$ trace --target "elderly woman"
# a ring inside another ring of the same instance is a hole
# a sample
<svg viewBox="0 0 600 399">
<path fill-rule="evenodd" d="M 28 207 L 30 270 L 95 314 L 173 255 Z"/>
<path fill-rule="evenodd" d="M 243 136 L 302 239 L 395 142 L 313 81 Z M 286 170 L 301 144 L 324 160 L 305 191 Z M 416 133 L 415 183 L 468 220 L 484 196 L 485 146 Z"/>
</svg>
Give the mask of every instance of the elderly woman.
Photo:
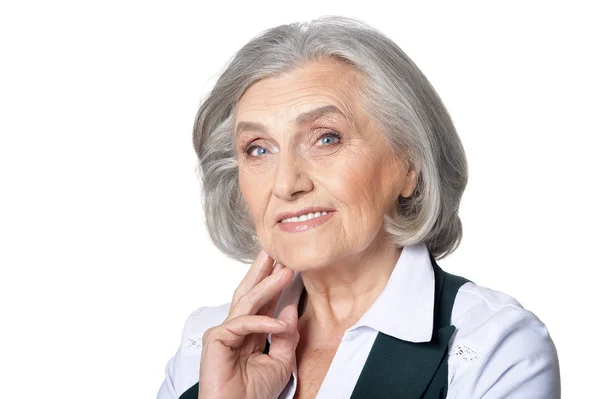
<svg viewBox="0 0 600 399">
<path fill-rule="evenodd" d="M 394 42 L 366 24 L 348 18 L 326 17 L 308 23 L 284 25 L 268 30 L 248 43 L 237 53 L 199 109 L 193 134 L 202 177 L 207 226 L 214 244 L 228 256 L 252 265 L 228 304 L 197 309 L 186 321 L 180 348 L 168 364 L 158 398 L 288 398 L 557 398 L 561 395 L 556 350 L 543 323 L 511 297 L 441 270 L 436 261 L 456 250 L 463 232 L 457 210 L 467 182 L 467 164 L 463 148 L 447 111 L 425 76 Z"/>
</svg>

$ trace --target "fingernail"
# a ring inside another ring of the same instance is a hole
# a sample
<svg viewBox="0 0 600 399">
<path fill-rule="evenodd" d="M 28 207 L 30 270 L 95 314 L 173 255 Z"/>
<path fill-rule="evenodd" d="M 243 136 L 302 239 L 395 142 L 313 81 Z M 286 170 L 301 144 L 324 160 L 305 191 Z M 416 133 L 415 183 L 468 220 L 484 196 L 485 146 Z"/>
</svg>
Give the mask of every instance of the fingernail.
<svg viewBox="0 0 600 399">
<path fill-rule="evenodd" d="M 279 323 L 285 326 L 287 326 L 287 323 L 281 320 L 277 320 Z"/>
<path fill-rule="evenodd" d="M 273 275 L 277 275 L 279 271 L 281 268 L 281 267 L 277 265 L 272 269 L 271 274 Z"/>
</svg>

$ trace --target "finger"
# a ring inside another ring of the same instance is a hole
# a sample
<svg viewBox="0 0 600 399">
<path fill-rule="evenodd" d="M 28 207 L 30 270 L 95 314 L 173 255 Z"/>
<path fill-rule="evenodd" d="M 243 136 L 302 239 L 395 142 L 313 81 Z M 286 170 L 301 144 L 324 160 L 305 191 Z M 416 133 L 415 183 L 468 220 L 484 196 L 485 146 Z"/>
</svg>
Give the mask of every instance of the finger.
<svg viewBox="0 0 600 399">
<path fill-rule="evenodd" d="M 245 315 L 237 317 L 209 330 L 209 331 L 203 338 L 203 345 L 209 345 L 213 342 L 217 341 L 230 348 L 237 348 L 242 345 L 247 335 L 255 333 L 275 333 L 283 331 L 287 329 L 287 324 L 271 317 L 254 315 Z"/>
<path fill-rule="evenodd" d="M 287 267 L 283 266 L 279 271 L 269 276 L 256 285 L 236 302 L 237 303 L 230 308 L 230 312 L 228 318 L 234 318 L 243 315 L 252 315 L 257 314 L 258 310 L 260 309 L 282 291 L 285 286 L 290 282 L 294 275 L 293 271 Z"/>
<path fill-rule="evenodd" d="M 273 267 L 272 273 L 274 273 L 283 268 L 285 266 L 279 262 L 275 261 L 275 263 Z"/>
<path fill-rule="evenodd" d="M 278 319 L 286 322 L 289 326 L 283 331 L 271 334 L 271 343 L 268 355 L 278 360 L 287 367 L 291 367 L 295 354 L 296 349 L 299 342 L 300 335 L 297 328 L 298 322 L 298 311 L 297 304 L 293 303 L 284 308 L 280 313 Z"/>
<path fill-rule="evenodd" d="M 261 250 L 243 279 L 238 286 L 235 291 L 233 303 L 237 302 L 237 301 L 257 284 L 270 274 L 273 268 L 273 264 L 274 260 L 270 256 L 265 250 Z"/>
<path fill-rule="evenodd" d="M 254 334 L 246 338 L 247 342 L 253 341 L 253 345 L 249 343 L 248 347 L 253 349 L 248 354 L 258 351 L 264 352 L 265 341 L 266 339 L 266 334 Z M 275 294 L 274 298 L 264 305 L 257 311 L 256 315 L 264 315 L 269 317 L 273 317 L 274 311 L 279 297 L 283 289 L 283 287 L 279 292 Z M 271 275 L 277 273 L 283 266 L 276 262 L 275 265 L 271 271 Z M 275 301 L 275 305 L 271 305 L 273 301 Z M 233 317 L 233 312 L 229 311 L 232 315 Z"/>
<path fill-rule="evenodd" d="M 265 315 L 271 317 L 273 317 L 276 307 L 282 292 L 285 287 L 282 287 L 273 297 L 273 298 L 260 308 L 256 314 L 261 315 Z M 281 263 L 276 263 L 273 269 L 272 275 L 276 273 L 284 267 Z"/>
<path fill-rule="evenodd" d="M 285 287 L 282 287 L 274 296 L 271 300 L 270 300 L 258 310 L 257 315 L 264 315 L 269 317 L 273 317 L 282 292 Z M 253 351 L 257 351 L 264 352 L 266 338 L 266 334 L 258 334 L 256 338 L 257 346 Z M 276 273 L 284 267 L 281 263 L 276 263 L 273 269 L 272 274 Z"/>
</svg>

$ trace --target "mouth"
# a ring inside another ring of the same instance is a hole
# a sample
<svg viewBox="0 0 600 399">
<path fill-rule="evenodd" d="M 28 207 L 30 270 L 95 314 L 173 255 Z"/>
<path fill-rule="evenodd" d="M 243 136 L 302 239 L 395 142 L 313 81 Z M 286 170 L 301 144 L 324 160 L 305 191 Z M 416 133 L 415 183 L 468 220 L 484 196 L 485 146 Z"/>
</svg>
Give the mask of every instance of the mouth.
<svg viewBox="0 0 600 399">
<path fill-rule="evenodd" d="M 319 226 L 326 222 L 334 216 L 335 212 L 333 209 L 326 210 L 322 208 L 324 210 L 317 210 L 317 208 L 313 208 L 308 211 L 305 209 L 298 212 L 278 216 L 278 221 L 276 225 L 283 231 L 288 232 L 302 232 Z"/>
<path fill-rule="evenodd" d="M 313 207 L 305 207 L 293 212 L 284 212 L 277 214 L 276 219 L 277 223 L 286 222 L 292 222 L 305 221 L 316 217 L 323 216 L 324 212 L 325 214 L 336 211 L 332 208 L 322 207 L 311 206 Z"/>
</svg>

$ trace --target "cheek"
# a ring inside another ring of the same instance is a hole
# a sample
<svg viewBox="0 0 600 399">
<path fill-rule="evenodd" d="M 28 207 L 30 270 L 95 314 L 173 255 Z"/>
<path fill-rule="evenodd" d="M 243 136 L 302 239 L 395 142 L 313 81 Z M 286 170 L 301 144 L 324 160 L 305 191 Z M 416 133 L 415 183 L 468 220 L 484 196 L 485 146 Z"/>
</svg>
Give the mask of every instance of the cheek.
<svg viewBox="0 0 600 399">
<path fill-rule="evenodd" d="M 260 179 L 256 174 L 250 173 L 240 170 L 239 175 L 239 186 L 243 197 L 248 207 L 250 213 L 255 222 L 262 220 L 266 207 L 268 203 L 267 190 L 265 186 L 265 179 Z"/>
<path fill-rule="evenodd" d="M 367 209 L 372 209 L 374 199 L 377 198 L 380 187 L 378 187 L 379 178 L 377 169 L 373 163 L 363 159 L 354 159 L 354 160 L 339 163 L 335 170 L 330 170 L 328 176 L 324 176 L 330 191 L 342 202 L 356 212 Z"/>
</svg>

